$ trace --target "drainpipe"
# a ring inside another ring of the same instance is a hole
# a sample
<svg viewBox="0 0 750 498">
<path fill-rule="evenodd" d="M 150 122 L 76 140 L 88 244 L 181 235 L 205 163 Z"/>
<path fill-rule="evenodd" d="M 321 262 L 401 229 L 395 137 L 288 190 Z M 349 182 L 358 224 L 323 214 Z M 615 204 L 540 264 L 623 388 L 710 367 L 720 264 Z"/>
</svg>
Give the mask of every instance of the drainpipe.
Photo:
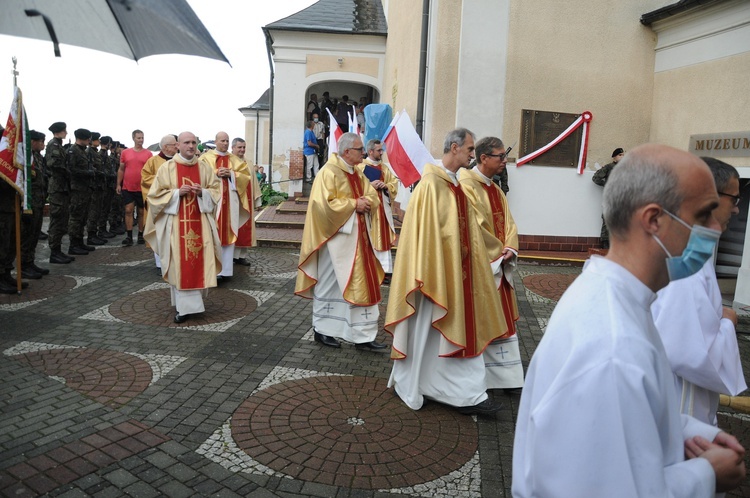
<svg viewBox="0 0 750 498">
<path fill-rule="evenodd" d="M 259 130 L 260 126 L 259 115 L 259 111 L 260 110 L 256 109 L 256 136 L 255 145 L 256 143 L 255 150 L 255 164 L 258 165 L 259 157 L 259 151 L 260 147 L 259 142 Z M 270 173 L 270 169 L 269 167 L 269 171 Z"/>
<path fill-rule="evenodd" d="M 274 107 L 274 69 L 272 56 L 273 52 L 273 40 L 268 30 L 264 26 L 263 30 L 265 35 L 267 52 L 270 71 L 269 111 L 269 156 L 268 173 L 267 177 L 270 185 L 272 184 L 273 162 L 273 129 Z"/>
<path fill-rule="evenodd" d="M 419 76 L 417 101 L 416 122 L 416 131 L 420 138 L 423 138 L 424 116 L 424 109 L 427 57 L 427 50 L 429 35 L 429 22 L 430 0 L 423 0 L 421 38 L 420 58 L 419 65 Z"/>
</svg>

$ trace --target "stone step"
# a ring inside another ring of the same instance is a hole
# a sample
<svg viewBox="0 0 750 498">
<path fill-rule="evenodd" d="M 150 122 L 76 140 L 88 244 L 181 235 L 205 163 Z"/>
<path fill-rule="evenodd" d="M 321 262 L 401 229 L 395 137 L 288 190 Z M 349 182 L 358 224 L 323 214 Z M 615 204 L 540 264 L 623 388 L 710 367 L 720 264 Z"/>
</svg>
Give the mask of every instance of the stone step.
<svg viewBox="0 0 750 498">
<path fill-rule="evenodd" d="M 276 207 L 276 212 L 286 214 L 305 214 L 307 210 L 307 202 L 299 202 L 295 200 L 289 200 L 282 203 Z"/>
</svg>

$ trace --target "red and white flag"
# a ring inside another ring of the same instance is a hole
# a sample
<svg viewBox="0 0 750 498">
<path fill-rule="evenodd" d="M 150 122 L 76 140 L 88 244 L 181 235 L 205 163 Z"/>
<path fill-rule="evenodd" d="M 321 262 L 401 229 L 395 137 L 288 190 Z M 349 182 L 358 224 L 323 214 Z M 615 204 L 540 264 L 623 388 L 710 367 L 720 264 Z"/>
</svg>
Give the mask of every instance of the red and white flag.
<svg viewBox="0 0 750 498">
<path fill-rule="evenodd" d="M 348 117 L 348 132 L 357 134 L 358 136 L 360 133 L 360 131 L 356 115 L 357 111 L 356 106 L 352 105 L 352 112 L 347 111 Z"/>
<path fill-rule="evenodd" d="M 329 159 L 332 154 L 338 152 L 337 144 L 339 139 L 343 134 L 335 118 L 331 112 L 330 109 L 326 108 L 329 118 L 329 134 L 328 141 Z"/>
<path fill-rule="evenodd" d="M 394 172 L 404 186 L 409 187 L 420 179 L 425 164 L 436 162 L 424 145 L 412 124 L 408 115 L 405 110 L 396 115 L 384 135 L 383 140 L 385 144 L 389 163 Z"/>
<path fill-rule="evenodd" d="M 30 181 L 31 159 L 30 140 L 28 140 L 28 125 L 25 110 L 23 106 L 21 90 L 16 86 L 5 130 L 0 141 L 0 181 L 5 181 L 16 189 L 22 198 L 22 209 L 28 212 L 31 208 L 30 198 L 31 194 Z"/>
</svg>

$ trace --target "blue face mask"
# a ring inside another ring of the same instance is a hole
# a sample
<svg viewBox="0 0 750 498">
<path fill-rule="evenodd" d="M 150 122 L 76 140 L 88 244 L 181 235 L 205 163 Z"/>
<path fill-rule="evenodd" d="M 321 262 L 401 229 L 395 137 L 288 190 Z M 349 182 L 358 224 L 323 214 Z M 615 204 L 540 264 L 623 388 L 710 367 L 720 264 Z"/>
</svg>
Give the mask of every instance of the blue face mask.
<svg viewBox="0 0 750 498">
<path fill-rule="evenodd" d="M 653 237 L 669 257 L 666 259 L 668 272 L 670 281 L 677 280 L 688 277 L 698 272 L 712 256 L 716 245 L 721 235 L 720 231 L 711 229 L 697 225 L 690 226 L 684 221 L 665 209 L 666 213 L 691 231 L 690 237 L 686 246 L 681 256 L 672 256 L 658 237 L 654 233 Z"/>
</svg>

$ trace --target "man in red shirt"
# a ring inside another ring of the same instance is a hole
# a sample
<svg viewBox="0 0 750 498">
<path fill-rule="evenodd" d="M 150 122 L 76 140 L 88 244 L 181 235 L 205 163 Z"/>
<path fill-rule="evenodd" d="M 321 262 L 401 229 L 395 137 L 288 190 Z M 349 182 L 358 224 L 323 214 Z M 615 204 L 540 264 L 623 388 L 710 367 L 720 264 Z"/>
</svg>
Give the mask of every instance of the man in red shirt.
<svg viewBox="0 0 750 498">
<path fill-rule="evenodd" d="M 125 218 L 126 238 L 121 242 L 125 246 L 133 246 L 133 216 L 134 208 L 137 208 L 137 214 L 139 230 L 138 239 L 138 244 L 144 244 L 143 232 L 145 224 L 144 211 L 144 202 L 141 191 L 141 171 L 146 161 L 152 157 L 152 153 L 148 150 L 143 148 L 144 134 L 141 130 L 134 130 L 132 136 L 134 143 L 134 147 L 123 151 L 120 158 L 117 183 L 117 193 L 122 195 L 125 212 Z"/>
</svg>

